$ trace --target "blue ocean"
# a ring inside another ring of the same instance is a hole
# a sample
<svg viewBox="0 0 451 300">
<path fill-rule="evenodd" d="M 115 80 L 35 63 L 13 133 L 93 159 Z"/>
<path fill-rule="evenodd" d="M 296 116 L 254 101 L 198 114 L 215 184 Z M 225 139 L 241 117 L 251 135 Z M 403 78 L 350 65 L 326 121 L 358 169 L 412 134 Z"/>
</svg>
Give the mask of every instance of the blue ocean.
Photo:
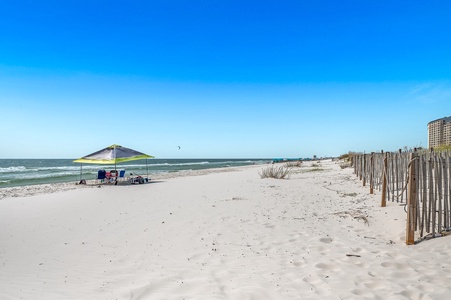
<svg viewBox="0 0 451 300">
<path fill-rule="evenodd" d="M 107 170 L 115 169 L 114 165 L 102 165 L 74 163 L 72 159 L 0 159 L 0 188 L 51 183 L 72 182 L 77 182 L 82 179 L 89 180 L 96 178 L 98 170 L 102 169 Z M 149 159 L 117 164 L 116 169 L 121 170 L 125 169 L 127 173 L 152 176 L 153 174 L 216 168 L 220 168 L 258 164 L 264 164 L 270 162 L 270 159 Z"/>
</svg>

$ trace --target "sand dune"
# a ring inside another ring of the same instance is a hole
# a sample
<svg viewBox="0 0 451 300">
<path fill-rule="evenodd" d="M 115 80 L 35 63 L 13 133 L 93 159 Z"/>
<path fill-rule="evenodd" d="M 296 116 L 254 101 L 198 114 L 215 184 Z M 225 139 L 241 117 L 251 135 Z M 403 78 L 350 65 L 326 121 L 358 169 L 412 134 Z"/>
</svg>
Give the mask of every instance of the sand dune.
<svg viewBox="0 0 451 300">
<path fill-rule="evenodd" d="M 314 168 L 310 162 L 294 170 L 289 180 L 261 179 L 258 172 L 268 166 L 250 166 L 230 169 L 226 172 L 205 172 L 197 176 L 158 178 L 145 185 L 71 187 L 51 193 L 32 192 L 33 196 L 7 194 L 0 202 L 0 292 L 2 299 L 447 299 L 451 291 L 451 240 L 447 237 L 426 241 L 414 246 L 405 246 L 405 211 L 396 203 L 389 203 L 387 208 L 380 208 L 380 194 L 370 195 L 349 169 L 342 169 L 333 161 L 324 161 Z"/>
</svg>

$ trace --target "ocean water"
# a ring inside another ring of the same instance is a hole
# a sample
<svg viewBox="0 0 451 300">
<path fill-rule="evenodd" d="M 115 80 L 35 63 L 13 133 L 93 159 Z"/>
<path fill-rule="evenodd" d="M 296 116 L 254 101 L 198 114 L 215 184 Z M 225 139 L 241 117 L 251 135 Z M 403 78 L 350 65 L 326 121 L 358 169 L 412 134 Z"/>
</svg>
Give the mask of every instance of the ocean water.
<svg viewBox="0 0 451 300">
<path fill-rule="evenodd" d="M 69 182 L 77 182 L 81 179 L 90 180 L 96 178 L 98 170 L 102 169 L 107 170 L 113 170 L 115 165 L 102 165 L 73 163 L 73 159 L 0 159 L 0 188 L 18 186 L 52 183 Z M 150 159 L 148 160 L 141 160 L 122 163 L 116 166 L 117 170 L 121 170 L 125 169 L 127 174 L 132 173 L 142 175 L 149 174 L 150 178 L 153 174 L 194 170 L 198 170 L 214 168 L 219 168 L 257 164 L 264 164 L 270 162 L 270 159 Z"/>
</svg>

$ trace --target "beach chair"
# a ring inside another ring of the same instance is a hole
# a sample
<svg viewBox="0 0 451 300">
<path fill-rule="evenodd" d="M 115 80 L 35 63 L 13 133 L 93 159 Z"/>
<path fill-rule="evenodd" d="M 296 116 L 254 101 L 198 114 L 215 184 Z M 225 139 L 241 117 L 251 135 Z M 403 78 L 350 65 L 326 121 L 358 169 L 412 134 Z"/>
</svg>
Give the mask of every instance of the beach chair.
<svg viewBox="0 0 451 300">
<path fill-rule="evenodd" d="M 127 180 L 125 176 L 125 170 L 120 170 L 119 173 L 118 180 L 121 181 L 125 181 Z"/>
<path fill-rule="evenodd" d="M 131 176 L 135 176 L 134 177 L 130 177 L 130 183 L 133 184 L 141 184 L 149 182 L 150 179 L 146 177 L 143 177 L 137 174 L 130 173 Z"/>
<path fill-rule="evenodd" d="M 135 177 L 134 177 L 130 179 L 130 183 L 133 184 L 142 184 L 146 181 L 145 180 L 143 177 L 139 176 Z"/>
<path fill-rule="evenodd" d="M 96 180 L 96 183 L 103 183 L 106 179 L 106 171 L 104 170 L 99 170 L 98 173 Z"/>
</svg>

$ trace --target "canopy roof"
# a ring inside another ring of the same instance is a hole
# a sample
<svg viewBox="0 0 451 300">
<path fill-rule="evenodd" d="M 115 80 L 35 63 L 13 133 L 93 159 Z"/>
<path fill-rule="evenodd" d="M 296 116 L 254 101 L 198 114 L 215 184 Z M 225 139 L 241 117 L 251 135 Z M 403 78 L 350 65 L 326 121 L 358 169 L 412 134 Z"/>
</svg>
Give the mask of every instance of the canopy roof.
<svg viewBox="0 0 451 300">
<path fill-rule="evenodd" d="M 120 146 L 119 145 L 114 144 L 110 146 L 98 151 L 73 161 L 74 162 L 81 163 L 104 164 L 114 164 L 129 161 L 145 159 L 149 158 L 153 158 L 153 156 L 142 153 L 135 150 Z"/>
</svg>

